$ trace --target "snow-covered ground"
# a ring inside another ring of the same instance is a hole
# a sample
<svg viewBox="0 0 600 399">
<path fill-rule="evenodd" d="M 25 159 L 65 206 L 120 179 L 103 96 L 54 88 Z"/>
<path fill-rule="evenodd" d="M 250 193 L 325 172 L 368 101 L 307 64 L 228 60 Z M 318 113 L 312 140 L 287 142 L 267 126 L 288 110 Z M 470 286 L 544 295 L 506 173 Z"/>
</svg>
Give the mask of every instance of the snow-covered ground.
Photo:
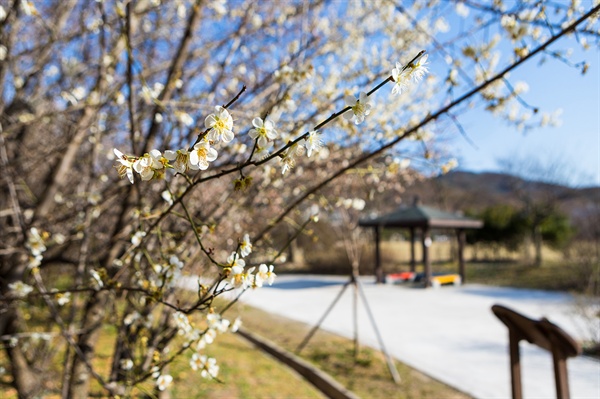
<svg viewBox="0 0 600 399">
<path fill-rule="evenodd" d="M 534 319 L 545 316 L 577 339 L 585 337 L 584 323 L 575 310 L 572 296 L 565 294 L 532 290 L 492 287 L 470 284 L 460 287 L 445 287 L 427 290 L 388 284 L 375 286 L 373 277 L 361 277 L 364 293 L 390 355 L 429 375 L 477 398 L 510 398 L 510 388 L 508 341 L 508 330 L 491 312 L 492 304 L 501 304 Z M 341 276 L 289 275 L 278 277 L 274 285 L 246 293 L 241 297 L 244 302 L 273 313 L 282 315 L 314 326 L 349 279 Z M 522 340 L 521 355 L 523 390 L 526 398 L 556 398 L 551 354 Z M 568 360 L 570 392 L 573 398 L 600 398 L 600 362 L 582 356 Z M 352 286 L 348 288 L 322 324 L 322 328 L 346 337 L 352 337 Z M 380 347 L 362 301 L 359 301 L 359 335 L 362 343 L 375 348 Z"/>
</svg>

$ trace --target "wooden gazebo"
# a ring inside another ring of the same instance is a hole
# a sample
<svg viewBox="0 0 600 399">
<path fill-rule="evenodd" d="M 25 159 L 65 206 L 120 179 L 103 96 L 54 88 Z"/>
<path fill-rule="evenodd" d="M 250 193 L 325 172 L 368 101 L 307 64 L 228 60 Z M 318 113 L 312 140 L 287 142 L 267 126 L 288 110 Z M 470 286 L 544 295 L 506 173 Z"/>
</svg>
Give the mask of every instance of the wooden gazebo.
<svg viewBox="0 0 600 399">
<path fill-rule="evenodd" d="M 465 265 L 464 261 L 465 229 L 475 229 L 483 227 L 483 222 L 479 220 L 421 205 L 416 200 L 412 207 L 402 207 L 391 213 L 378 217 L 359 220 L 359 226 L 374 228 L 375 244 L 375 267 L 376 283 L 384 283 L 384 275 L 381 263 L 380 248 L 380 237 L 382 228 L 404 228 L 410 230 L 411 254 L 410 268 L 413 273 L 416 267 L 415 252 L 415 238 L 417 230 L 420 231 L 426 287 L 431 285 L 431 265 L 429 251 L 432 242 L 431 235 L 431 229 L 454 229 L 457 235 L 458 243 L 458 250 L 459 272 L 463 282 L 465 281 Z"/>
</svg>

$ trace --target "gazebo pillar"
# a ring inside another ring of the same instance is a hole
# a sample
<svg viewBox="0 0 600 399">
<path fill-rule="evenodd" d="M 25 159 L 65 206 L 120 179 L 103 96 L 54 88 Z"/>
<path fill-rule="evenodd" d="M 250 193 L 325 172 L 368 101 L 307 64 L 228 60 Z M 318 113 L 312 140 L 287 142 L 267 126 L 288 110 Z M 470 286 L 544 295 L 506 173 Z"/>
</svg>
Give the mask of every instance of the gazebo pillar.
<svg viewBox="0 0 600 399">
<path fill-rule="evenodd" d="M 410 231 L 410 256 L 411 254 L 410 261 L 410 271 L 414 273 L 416 270 L 415 249 L 415 228 L 411 226 Z"/>
<path fill-rule="evenodd" d="M 431 287 L 431 279 L 432 275 L 431 270 L 431 266 L 429 254 L 429 248 L 431 244 L 430 232 L 429 228 L 423 228 L 422 233 L 422 241 L 423 257 L 423 261 L 425 277 L 425 287 Z"/>
<path fill-rule="evenodd" d="M 465 238 L 466 234 L 464 229 L 457 229 L 458 249 L 459 274 L 463 285 L 466 281 L 466 275 L 464 257 Z"/>
<path fill-rule="evenodd" d="M 381 263 L 380 246 L 380 226 L 374 226 L 375 242 L 375 275 L 377 284 L 381 284 L 385 282 L 383 271 Z"/>
</svg>

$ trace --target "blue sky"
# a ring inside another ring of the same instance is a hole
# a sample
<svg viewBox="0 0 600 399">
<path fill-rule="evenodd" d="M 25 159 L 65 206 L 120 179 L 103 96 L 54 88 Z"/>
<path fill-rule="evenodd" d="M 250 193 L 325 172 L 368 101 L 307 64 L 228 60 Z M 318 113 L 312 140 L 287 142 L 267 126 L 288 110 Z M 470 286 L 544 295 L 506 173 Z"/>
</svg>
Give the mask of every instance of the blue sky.
<svg viewBox="0 0 600 399">
<path fill-rule="evenodd" d="M 572 186 L 600 186 L 600 52 L 597 48 L 582 52 L 576 51 L 570 60 L 576 62 L 586 59 L 590 65 L 587 74 L 582 76 L 579 69 L 570 67 L 559 61 L 549 58 L 545 64 L 538 65 L 539 57 L 511 74 L 510 82 L 525 80 L 529 85 L 529 91 L 523 97 L 532 105 L 540 107 L 540 110 L 550 112 L 559 108 L 563 109 L 561 126 L 540 128 L 526 132 L 519 132 L 515 128 L 479 109 L 474 109 L 461 117 L 461 121 L 470 138 L 478 148 L 474 148 L 458 134 L 453 141 L 452 147 L 459 162 L 459 169 L 471 171 L 503 171 L 497 160 L 509 158 L 516 159 L 532 158 L 545 165 L 555 162 L 564 166 L 564 177 Z M 559 42 L 553 49 L 566 48 L 566 44 Z"/>
</svg>

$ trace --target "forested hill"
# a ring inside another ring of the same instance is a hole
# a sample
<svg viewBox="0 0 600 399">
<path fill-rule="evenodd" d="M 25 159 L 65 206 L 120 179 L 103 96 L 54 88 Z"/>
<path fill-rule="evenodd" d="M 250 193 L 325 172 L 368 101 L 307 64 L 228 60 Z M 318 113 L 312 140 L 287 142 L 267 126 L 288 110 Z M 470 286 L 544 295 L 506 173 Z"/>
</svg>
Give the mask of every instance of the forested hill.
<svg viewBox="0 0 600 399">
<path fill-rule="evenodd" d="M 499 204 L 508 204 L 517 207 L 524 206 L 526 202 L 547 203 L 553 203 L 561 210 L 572 217 L 581 217 L 594 212 L 597 216 L 600 206 L 600 187 L 573 188 L 561 185 L 538 182 L 527 181 L 518 177 L 500 173 L 477 173 L 461 171 L 456 171 L 434 178 L 420 181 L 407 188 L 402 195 L 404 203 L 410 203 L 415 196 L 419 197 L 422 203 L 451 211 L 461 210 L 466 211 L 478 211 L 487 207 Z"/>
</svg>

